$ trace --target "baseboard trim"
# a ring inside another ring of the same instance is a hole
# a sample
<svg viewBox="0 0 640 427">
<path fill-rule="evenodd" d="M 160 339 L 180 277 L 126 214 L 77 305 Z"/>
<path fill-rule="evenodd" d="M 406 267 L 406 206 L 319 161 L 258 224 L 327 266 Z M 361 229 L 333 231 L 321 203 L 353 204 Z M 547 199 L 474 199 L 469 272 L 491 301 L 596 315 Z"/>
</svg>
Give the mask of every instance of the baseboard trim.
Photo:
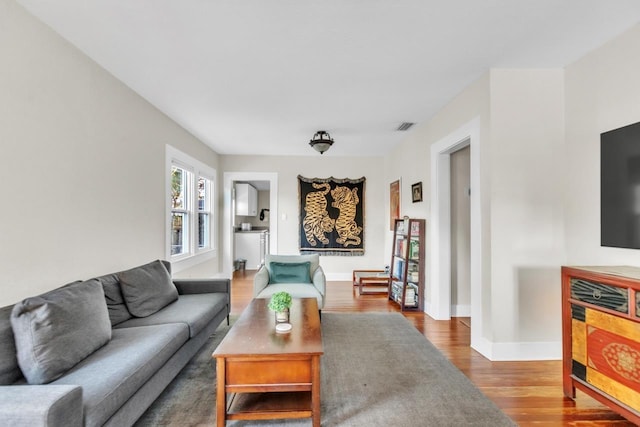
<svg viewBox="0 0 640 427">
<path fill-rule="evenodd" d="M 326 273 L 325 271 L 325 276 L 327 281 L 351 281 L 353 276 L 349 273 Z"/>
<path fill-rule="evenodd" d="M 452 305 L 451 308 L 451 317 L 470 317 L 471 315 L 471 305 Z"/>
<path fill-rule="evenodd" d="M 556 342 L 521 342 L 499 343 L 492 343 L 491 356 L 491 361 L 524 361 L 547 360 L 562 360 L 562 343 L 558 341 Z"/>
</svg>

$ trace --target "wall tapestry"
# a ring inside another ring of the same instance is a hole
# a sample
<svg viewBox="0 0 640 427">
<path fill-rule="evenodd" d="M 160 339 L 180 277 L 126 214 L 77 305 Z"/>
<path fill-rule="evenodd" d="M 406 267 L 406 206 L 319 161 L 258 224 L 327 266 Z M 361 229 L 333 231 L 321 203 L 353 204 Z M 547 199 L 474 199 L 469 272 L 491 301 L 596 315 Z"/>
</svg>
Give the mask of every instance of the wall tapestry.
<svg viewBox="0 0 640 427">
<path fill-rule="evenodd" d="M 324 179 L 312 178 L 305 178 L 298 175 L 299 187 L 299 210 L 300 214 L 299 231 L 300 253 L 318 253 L 322 255 L 338 255 L 351 256 L 364 254 L 364 201 L 365 177 L 357 179 L 336 179 L 332 177 Z"/>
</svg>

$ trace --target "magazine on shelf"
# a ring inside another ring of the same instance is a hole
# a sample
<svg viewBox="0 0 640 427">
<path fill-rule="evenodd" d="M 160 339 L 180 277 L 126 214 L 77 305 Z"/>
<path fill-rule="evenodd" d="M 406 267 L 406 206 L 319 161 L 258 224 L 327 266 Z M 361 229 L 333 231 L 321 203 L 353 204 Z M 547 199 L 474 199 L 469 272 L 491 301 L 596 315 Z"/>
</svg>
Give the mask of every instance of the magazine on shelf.
<svg viewBox="0 0 640 427">
<path fill-rule="evenodd" d="M 409 247 L 409 258 L 411 259 L 415 259 L 419 258 L 420 254 L 420 248 L 419 241 L 417 240 L 412 239 L 410 242 Z"/>
</svg>

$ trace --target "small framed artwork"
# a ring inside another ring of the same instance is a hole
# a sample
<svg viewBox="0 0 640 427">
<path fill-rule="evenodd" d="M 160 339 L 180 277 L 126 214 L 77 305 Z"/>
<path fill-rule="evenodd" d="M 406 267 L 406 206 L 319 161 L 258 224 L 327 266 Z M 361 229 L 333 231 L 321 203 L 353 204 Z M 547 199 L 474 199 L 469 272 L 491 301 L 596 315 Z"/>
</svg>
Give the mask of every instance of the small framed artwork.
<svg viewBox="0 0 640 427">
<path fill-rule="evenodd" d="M 419 183 L 412 184 L 412 201 L 413 203 L 417 202 L 421 202 L 423 200 L 422 191 L 422 182 L 417 182 Z"/>
</svg>

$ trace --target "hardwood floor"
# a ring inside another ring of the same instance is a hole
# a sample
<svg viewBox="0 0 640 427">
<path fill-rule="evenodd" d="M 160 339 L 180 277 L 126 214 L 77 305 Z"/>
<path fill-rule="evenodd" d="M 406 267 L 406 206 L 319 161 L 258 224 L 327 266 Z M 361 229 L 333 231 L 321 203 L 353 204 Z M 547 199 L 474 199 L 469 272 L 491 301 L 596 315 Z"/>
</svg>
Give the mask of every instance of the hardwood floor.
<svg viewBox="0 0 640 427">
<path fill-rule="evenodd" d="M 576 401 L 563 397 L 560 361 L 512 362 L 490 362 L 470 347 L 469 318 L 455 318 L 450 321 L 437 321 L 422 313 L 405 313 L 405 317 L 426 337 L 506 414 L 520 426 L 603 426 L 630 427 L 635 425 L 578 390 Z M 323 312 L 356 312 L 381 311 L 388 312 L 399 311 L 397 305 L 388 301 L 384 295 L 359 295 L 350 282 L 336 282 L 327 282 L 327 299 Z M 232 283 L 231 314 L 240 314 L 251 299 L 254 270 L 243 273 L 236 272 Z"/>
</svg>

